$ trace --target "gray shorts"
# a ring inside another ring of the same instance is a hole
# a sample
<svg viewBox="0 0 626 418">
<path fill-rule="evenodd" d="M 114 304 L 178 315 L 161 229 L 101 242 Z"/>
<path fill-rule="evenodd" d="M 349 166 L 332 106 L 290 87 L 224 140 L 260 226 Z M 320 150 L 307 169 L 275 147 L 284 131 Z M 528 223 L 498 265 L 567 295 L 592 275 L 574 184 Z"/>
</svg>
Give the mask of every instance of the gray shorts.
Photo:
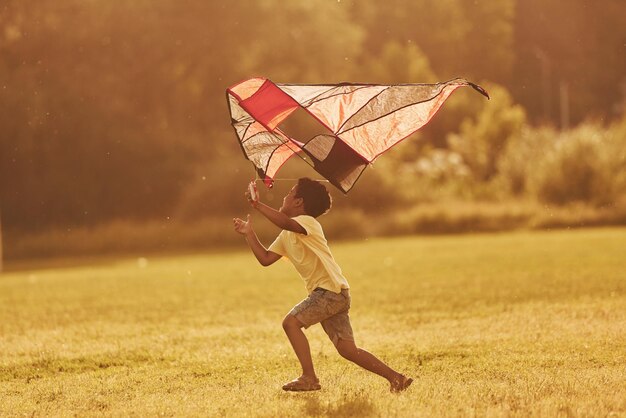
<svg viewBox="0 0 626 418">
<path fill-rule="evenodd" d="M 351 298 L 348 289 L 344 289 L 338 294 L 322 288 L 316 288 L 308 297 L 292 308 L 289 314 L 295 316 L 306 328 L 319 322 L 335 346 L 338 344 L 339 339 L 354 341 L 353 333 L 350 322 L 349 313 Z"/>
</svg>

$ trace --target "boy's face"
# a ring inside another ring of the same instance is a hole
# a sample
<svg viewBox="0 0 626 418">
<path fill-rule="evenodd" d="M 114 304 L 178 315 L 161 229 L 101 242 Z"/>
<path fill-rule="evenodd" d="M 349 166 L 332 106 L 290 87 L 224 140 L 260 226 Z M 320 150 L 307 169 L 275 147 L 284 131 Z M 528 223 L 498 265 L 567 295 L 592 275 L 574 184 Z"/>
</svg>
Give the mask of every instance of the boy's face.
<svg viewBox="0 0 626 418">
<path fill-rule="evenodd" d="M 279 211 L 288 215 L 293 214 L 295 210 L 303 204 L 303 198 L 296 197 L 297 191 L 297 186 L 296 184 L 284 198 L 282 205 Z"/>
</svg>

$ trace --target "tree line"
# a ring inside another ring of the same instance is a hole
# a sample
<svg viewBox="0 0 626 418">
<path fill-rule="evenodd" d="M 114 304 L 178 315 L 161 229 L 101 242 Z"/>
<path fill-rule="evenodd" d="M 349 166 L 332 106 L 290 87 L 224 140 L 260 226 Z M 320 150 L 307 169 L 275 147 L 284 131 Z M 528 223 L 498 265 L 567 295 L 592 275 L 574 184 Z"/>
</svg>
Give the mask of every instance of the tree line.
<svg viewBox="0 0 626 418">
<path fill-rule="evenodd" d="M 249 176 L 249 163 L 244 162 L 229 123 L 224 91 L 229 86 L 249 76 L 265 76 L 280 82 L 309 83 L 350 81 L 382 83 L 443 81 L 457 76 L 501 86 L 524 111 L 529 123 L 559 126 L 566 120 L 571 127 L 589 118 L 607 122 L 622 116 L 626 86 L 623 38 L 626 34 L 626 3 L 615 0 L 573 0 L 565 7 L 557 0 L 431 1 L 388 0 L 384 2 L 330 1 L 285 2 L 277 0 L 220 2 L 157 0 L 117 2 L 66 0 L 41 0 L 33 2 L 6 0 L 0 7 L 0 208 L 3 226 L 24 232 L 60 226 L 91 226 L 114 219 L 164 218 L 180 211 L 181 202 L 199 194 L 215 200 L 185 211 L 192 218 L 207 212 L 227 212 L 233 207 L 232 188 L 241 186 Z M 444 148 L 449 147 L 448 133 L 462 131 L 463 120 L 478 114 L 471 99 L 461 96 L 436 118 L 421 135 L 422 142 Z"/>
</svg>

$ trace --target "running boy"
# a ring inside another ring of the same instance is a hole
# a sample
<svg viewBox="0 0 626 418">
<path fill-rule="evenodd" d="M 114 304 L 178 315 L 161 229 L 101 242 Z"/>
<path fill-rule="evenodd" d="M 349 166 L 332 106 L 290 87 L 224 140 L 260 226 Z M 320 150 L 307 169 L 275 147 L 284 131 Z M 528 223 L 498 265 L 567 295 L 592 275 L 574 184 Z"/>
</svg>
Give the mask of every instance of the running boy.
<svg viewBox="0 0 626 418">
<path fill-rule="evenodd" d="M 302 329 L 319 322 L 333 343 L 340 355 L 362 367 L 387 379 L 392 392 L 399 392 L 408 388 L 413 379 L 396 372 L 370 353 L 356 346 L 348 314 L 351 300 L 348 283 L 331 254 L 321 226 L 315 218 L 327 212 L 331 206 L 331 196 L 324 185 L 308 178 L 301 178 L 285 197 L 279 211 L 253 199 L 247 191 L 246 196 L 253 207 L 282 230 L 268 250 L 261 244 L 254 231 L 248 214 L 247 221 L 237 218 L 233 219 L 235 231 L 243 235 L 261 266 L 269 266 L 284 256 L 292 262 L 304 281 L 309 295 L 289 312 L 283 320 L 283 327 L 302 367 L 302 375 L 282 387 L 287 391 L 306 391 L 319 390 L 321 386 L 314 370 L 308 341 Z"/>
</svg>

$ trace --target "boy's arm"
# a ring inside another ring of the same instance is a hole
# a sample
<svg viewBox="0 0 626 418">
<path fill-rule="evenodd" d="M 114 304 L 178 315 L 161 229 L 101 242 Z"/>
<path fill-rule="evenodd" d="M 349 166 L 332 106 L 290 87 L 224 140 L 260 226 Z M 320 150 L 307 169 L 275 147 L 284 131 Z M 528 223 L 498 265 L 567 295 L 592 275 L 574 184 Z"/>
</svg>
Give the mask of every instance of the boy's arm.
<svg viewBox="0 0 626 418">
<path fill-rule="evenodd" d="M 285 214 L 272 208 L 257 200 L 258 201 L 251 201 L 252 205 L 262 214 L 269 220 L 277 226 L 282 229 L 302 234 L 307 235 L 306 230 L 297 222 Z"/>
<path fill-rule="evenodd" d="M 245 236 L 246 241 L 255 256 L 261 265 L 268 266 L 274 263 L 283 256 L 268 250 L 262 245 L 252 227 L 249 214 L 246 222 L 238 218 L 233 219 L 235 231 Z"/>
</svg>

